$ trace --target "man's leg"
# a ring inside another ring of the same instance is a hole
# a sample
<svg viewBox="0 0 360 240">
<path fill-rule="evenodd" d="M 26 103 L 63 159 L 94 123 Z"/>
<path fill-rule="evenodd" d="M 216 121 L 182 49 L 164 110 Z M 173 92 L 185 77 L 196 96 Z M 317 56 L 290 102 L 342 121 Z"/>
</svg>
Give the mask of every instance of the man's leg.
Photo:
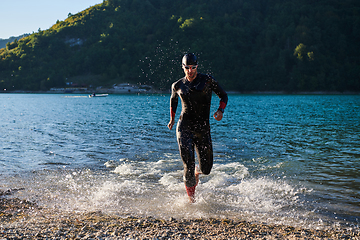
<svg viewBox="0 0 360 240">
<path fill-rule="evenodd" d="M 195 147 L 199 162 L 200 171 L 199 172 L 206 175 L 210 174 L 213 164 L 213 155 L 212 142 L 210 132 L 209 130 L 208 132 L 204 133 L 196 139 L 195 143 Z"/>
<path fill-rule="evenodd" d="M 178 131 L 177 134 L 177 138 L 179 146 L 179 150 L 181 158 L 183 162 L 184 170 L 184 181 L 187 193 L 191 202 L 195 202 L 195 188 L 197 184 L 195 174 L 195 159 L 194 146 L 192 138 L 192 136 L 189 132 L 185 131 Z"/>
</svg>

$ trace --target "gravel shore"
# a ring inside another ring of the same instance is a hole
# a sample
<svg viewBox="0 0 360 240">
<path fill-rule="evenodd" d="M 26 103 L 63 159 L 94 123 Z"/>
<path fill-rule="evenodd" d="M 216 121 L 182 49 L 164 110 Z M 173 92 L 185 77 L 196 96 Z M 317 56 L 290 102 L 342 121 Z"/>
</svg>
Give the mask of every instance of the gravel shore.
<svg viewBox="0 0 360 240">
<path fill-rule="evenodd" d="M 277 225 L 271 225 L 224 219 L 175 219 L 171 218 L 165 220 L 148 217 L 147 218 L 129 217 L 125 218 L 106 214 L 99 212 L 78 213 L 72 212 L 60 212 L 52 210 L 39 208 L 33 203 L 15 198 L 9 199 L 0 197 L 0 239 L 360 239 L 360 232 L 348 229 L 330 230 L 320 230 L 304 229 L 287 226 Z"/>
</svg>

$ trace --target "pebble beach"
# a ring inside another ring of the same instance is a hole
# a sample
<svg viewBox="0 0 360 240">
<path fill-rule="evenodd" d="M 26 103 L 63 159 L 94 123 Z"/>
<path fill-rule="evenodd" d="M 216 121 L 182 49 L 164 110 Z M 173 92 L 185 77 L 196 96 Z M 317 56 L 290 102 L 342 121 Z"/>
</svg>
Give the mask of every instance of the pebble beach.
<svg viewBox="0 0 360 240">
<path fill-rule="evenodd" d="M 0 239 L 360 239 L 360 231 L 351 229 L 333 229 L 325 230 L 305 229 L 288 226 L 278 225 L 268 225 L 265 223 L 252 223 L 240 220 L 220 219 L 157 219 L 150 217 L 122 217 L 105 214 L 100 211 L 96 212 L 64 212 L 51 209 L 44 209 L 31 202 L 15 198 L 6 198 L 4 197 L 0 199 Z"/>
</svg>

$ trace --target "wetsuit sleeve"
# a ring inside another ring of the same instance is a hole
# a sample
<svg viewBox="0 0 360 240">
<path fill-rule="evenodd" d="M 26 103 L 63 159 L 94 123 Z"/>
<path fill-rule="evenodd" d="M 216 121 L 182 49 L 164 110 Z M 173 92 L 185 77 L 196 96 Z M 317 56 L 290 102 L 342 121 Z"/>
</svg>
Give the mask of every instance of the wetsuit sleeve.
<svg viewBox="0 0 360 240">
<path fill-rule="evenodd" d="M 170 113 L 171 119 L 174 119 L 175 117 L 176 112 L 178 104 L 178 94 L 176 93 L 175 84 L 176 83 L 174 83 L 171 88 L 171 93 L 172 91 L 170 99 Z"/>
<path fill-rule="evenodd" d="M 228 97 L 227 94 L 215 79 L 213 77 L 212 82 L 213 86 L 213 90 L 218 97 L 220 98 L 220 102 L 218 110 L 221 110 L 219 111 L 224 112 L 225 109 L 228 101 Z"/>
</svg>

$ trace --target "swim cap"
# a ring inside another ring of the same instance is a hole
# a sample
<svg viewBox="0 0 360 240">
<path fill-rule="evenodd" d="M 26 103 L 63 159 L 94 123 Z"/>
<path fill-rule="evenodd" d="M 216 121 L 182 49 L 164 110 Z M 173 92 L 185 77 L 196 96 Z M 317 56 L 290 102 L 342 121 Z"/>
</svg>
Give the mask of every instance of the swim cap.
<svg viewBox="0 0 360 240">
<path fill-rule="evenodd" d="M 182 59 L 182 63 L 185 65 L 198 65 L 197 61 L 197 57 L 192 53 L 188 53 L 184 55 Z"/>
</svg>

